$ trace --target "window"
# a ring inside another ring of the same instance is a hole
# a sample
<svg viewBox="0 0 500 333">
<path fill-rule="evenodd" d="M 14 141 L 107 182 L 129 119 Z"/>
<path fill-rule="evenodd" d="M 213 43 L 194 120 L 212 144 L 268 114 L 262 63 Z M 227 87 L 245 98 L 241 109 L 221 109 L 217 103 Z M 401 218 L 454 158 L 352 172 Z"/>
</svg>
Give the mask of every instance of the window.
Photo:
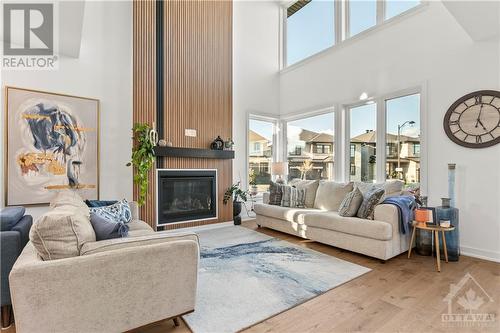
<svg viewBox="0 0 500 333">
<path fill-rule="evenodd" d="M 376 179 L 376 122 L 377 108 L 375 103 L 352 107 L 349 109 L 350 121 L 350 137 L 351 153 L 350 162 L 351 166 L 350 179 L 351 181 L 374 182 Z"/>
<path fill-rule="evenodd" d="M 386 0 L 385 5 L 385 19 L 388 19 L 398 15 L 420 4 L 420 1 L 402 0 Z"/>
<path fill-rule="evenodd" d="M 305 179 L 325 179 L 332 180 L 334 176 L 334 159 L 333 150 L 334 134 L 334 112 L 328 113 L 287 122 L 286 126 L 287 142 L 288 179 L 300 178 Z"/>
<path fill-rule="evenodd" d="M 284 56 L 283 61 L 285 66 L 289 66 L 328 48 L 377 25 L 382 24 L 384 19 L 389 19 L 420 5 L 421 1 L 415 0 L 344 0 L 340 1 L 328 0 L 301 0 L 294 2 L 283 10 L 285 18 L 284 25 Z"/>
<path fill-rule="evenodd" d="M 390 99 L 385 101 L 386 117 L 386 147 L 394 147 L 394 154 L 387 154 L 386 159 L 386 179 L 401 179 L 408 185 L 416 184 L 420 183 L 420 94 L 414 94 Z"/>
<path fill-rule="evenodd" d="M 291 5 L 287 10 L 287 24 L 286 28 L 287 38 L 286 64 L 290 65 L 321 51 L 333 45 L 335 40 L 334 27 L 334 1 L 316 0 L 310 1 L 298 1 Z"/>
<path fill-rule="evenodd" d="M 263 192 L 267 190 L 271 178 L 270 169 L 273 153 L 273 141 L 275 129 L 275 122 L 249 118 L 249 125 L 248 141 L 249 153 L 249 178 L 248 176 L 249 185 L 256 186 L 259 192 Z"/>
<path fill-rule="evenodd" d="M 349 35 L 353 36 L 359 33 L 376 25 L 377 21 L 377 4 L 376 0 L 363 0 L 361 1 L 349 1 Z"/>
</svg>

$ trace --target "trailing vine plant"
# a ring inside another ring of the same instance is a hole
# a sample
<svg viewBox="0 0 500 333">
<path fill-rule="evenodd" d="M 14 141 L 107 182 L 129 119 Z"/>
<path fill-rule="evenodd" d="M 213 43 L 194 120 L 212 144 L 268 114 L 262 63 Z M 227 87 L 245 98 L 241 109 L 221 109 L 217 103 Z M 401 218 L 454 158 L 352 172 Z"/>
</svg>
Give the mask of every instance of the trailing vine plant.
<svg viewBox="0 0 500 333">
<path fill-rule="evenodd" d="M 133 165 L 136 173 L 134 174 L 133 179 L 134 183 L 138 185 L 139 190 L 138 205 L 140 206 L 144 205 L 147 195 L 148 187 L 149 183 L 148 178 L 148 174 L 153 165 L 155 158 L 153 147 L 153 144 L 150 139 L 149 135 L 151 128 L 147 123 L 135 123 L 132 132 L 133 130 L 134 145 L 132 152 L 131 162 L 128 163 L 127 166 Z"/>
</svg>

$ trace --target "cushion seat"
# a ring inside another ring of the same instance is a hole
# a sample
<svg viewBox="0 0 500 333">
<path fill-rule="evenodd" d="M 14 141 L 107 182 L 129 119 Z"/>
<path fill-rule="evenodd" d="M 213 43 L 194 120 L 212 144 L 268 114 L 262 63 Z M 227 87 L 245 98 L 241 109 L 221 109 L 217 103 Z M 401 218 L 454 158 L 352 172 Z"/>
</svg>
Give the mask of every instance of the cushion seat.
<svg viewBox="0 0 500 333">
<path fill-rule="evenodd" d="M 306 226 L 342 232 L 348 234 L 360 236 L 384 241 L 392 239 L 392 226 L 390 223 L 381 221 L 363 219 L 355 217 L 345 217 L 341 216 L 336 212 L 328 211 L 330 212 L 312 212 L 303 215 L 303 219 Z"/>
<path fill-rule="evenodd" d="M 322 210 L 311 208 L 297 208 L 283 207 L 274 205 L 262 204 L 255 204 L 254 209 L 256 214 L 292 222 L 299 224 L 304 224 L 304 215 L 311 213 L 318 213 Z"/>
</svg>

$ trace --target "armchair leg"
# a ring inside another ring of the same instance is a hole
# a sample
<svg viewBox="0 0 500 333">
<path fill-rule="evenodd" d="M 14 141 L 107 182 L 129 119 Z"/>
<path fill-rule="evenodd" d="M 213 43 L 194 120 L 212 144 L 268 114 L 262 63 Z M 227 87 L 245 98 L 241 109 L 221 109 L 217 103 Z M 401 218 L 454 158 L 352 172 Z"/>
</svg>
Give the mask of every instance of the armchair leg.
<svg viewBox="0 0 500 333">
<path fill-rule="evenodd" d="M 1 306 L 1 326 L 2 328 L 6 328 L 10 326 L 12 321 L 12 306 L 10 305 L 4 305 L 6 306 Z"/>
<path fill-rule="evenodd" d="M 172 317 L 175 326 L 179 326 L 180 325 L 179 322 L 179 318 L 178 317 L 174 317 L 173 319 Z"/>
</svg>

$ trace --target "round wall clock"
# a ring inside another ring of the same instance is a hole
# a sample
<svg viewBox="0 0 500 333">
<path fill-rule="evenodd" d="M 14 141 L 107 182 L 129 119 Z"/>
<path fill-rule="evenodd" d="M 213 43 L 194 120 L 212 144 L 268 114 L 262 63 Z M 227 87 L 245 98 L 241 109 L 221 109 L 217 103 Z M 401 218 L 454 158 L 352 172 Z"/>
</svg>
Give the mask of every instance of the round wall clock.
<svg viewBox="0 0 500 333">
<path fill-rule="evenodd" d="M 446 133 L 449 138 L 456 143 L 462 146 L 470 148 L 483 148 L 492 146 L 500 143 L 500 91 L 484 90 L 475 92 L 465 95 L 454 102 L 448 110 L 444 118 L 443 125 Z"/>
</svg>

